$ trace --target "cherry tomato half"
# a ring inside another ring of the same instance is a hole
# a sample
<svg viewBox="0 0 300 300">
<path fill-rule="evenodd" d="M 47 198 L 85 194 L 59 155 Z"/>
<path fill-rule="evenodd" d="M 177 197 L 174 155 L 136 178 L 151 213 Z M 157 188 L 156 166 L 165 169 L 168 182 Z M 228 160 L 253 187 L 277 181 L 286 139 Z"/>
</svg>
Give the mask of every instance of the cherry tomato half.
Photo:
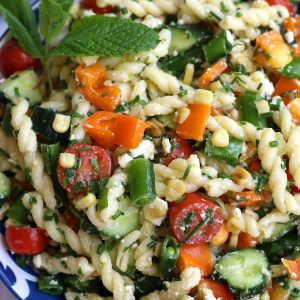
<svg viewBox="0 0 300 300">
<path fill-rule="evenodd" d="M 26 254 L 31 255 L 40 253 L 45 250 L 49 243 L 50 239 L 47 234 L 45 230 L 41 228 L 19 227 L 11 226 L 6 227 L 6 233 L 5 235 L 7 244 L 10 250 L 18 254 Z"/>
<path fill-rule="evenodd" d="M 192 148 L 188 141 L 184 139 L 183 139 L 177 135 L 175 137 L 175 146 L 174 148 L 168 156 L 163 160 L 163 164 L 166 165 L 167 165 L 172 161 L 177 158 L 183 158 L 187 159 L 192 153 Z"/>
<path fill-rule="evenodd" d="M 77 194 L 86 193 L 89 189 L 89 185 L 92 181 L 99 180 L 105 177 L 110 176 L 111 172 L 111 159 L 109 155 L 106 150 L 100 147 L 87 144 L 79 143 L 81 144 L 75 144 L 66 149 L 65 153 L 70 153 L 75 155 L 76 159 L 76 163 L 73 168 L 68 169 L 64 168 L 58 164 L 57 169 L 58 180 L 62 187 L 68 191 Z"/>
<path fill-rule="evenodd" d="M 214 297 L 217 299 L 230 300 L 234 300 L 234 297 L 227 286 L 217 281 L 216 281 L 209 279 L 201 279 L 200 284 L 201 286 L 202 284 L 204 285 L 213 292 Z"/>
<path fill-rule="evenodd" d="M 41 63 L 39 59 L 34 59 L 25 52 L 21 48 L 16 40 L 10 40 L 3 45 L 0 50 L 0 68 L 3 74 L 7 77 L 18 71 L 22 71 L 31 68 L 35 69 L 39 67 Z"/>
<path fill-rule="evenodd" d="M 292 1 L 286 0 L 268 0 L 266 1 L 270 4 L 268 5 L 280 5 L 285 6 L 288 10 L 291 15 L 294 11 L 294 7 L 291 2 Z"/>
<path fill-rule="evenodd" d="M 184 200 L 178 203 L 171 203 L 169 210 L 169 219 L 171 230 L 174 235 L 179 242 L 188 234 L 188 232 L 192 229 L 207 215 L 207 210 L 210 209 L 212 217 L 210 221 L 205 223 L 187 242 L 187 244 L 199 244 L 205 242 L 209 242 L 218 232 L 223 222 L 223 218 L 221 209 L 215 204 L 211 201 L 201 195 L 194 193 L 186 194 Z M 188 222 L 188 228 L 186 227 Z"/>
<path fill-rule="evenodd" d="M 99 7 L 97 4 L 97 0 L 82 0 L 81 3 L 81 7 L 85 9 L 90 9 L 96 14 L 106 14 L 111 12 L 113 8 L 111 5 L 108 5 L 103 7 Z"/>
</svg>

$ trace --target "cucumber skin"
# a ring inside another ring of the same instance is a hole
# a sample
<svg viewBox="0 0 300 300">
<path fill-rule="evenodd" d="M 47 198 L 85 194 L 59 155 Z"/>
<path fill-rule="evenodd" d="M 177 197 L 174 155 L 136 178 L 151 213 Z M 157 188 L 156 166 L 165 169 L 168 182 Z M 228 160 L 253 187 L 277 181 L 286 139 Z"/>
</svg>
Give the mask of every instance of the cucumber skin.
<svg viewBox="0 0 300 300">
<path fill-rule="evenodd" d="M 10 195 L 11 191 L 11 184 L 10 180 L 4 173 L 0 172 L 0 200 L 7 198 Z"/>
<path fill-rule="evenodd" d="M 237 288 L 231 285 L 226 279 L 222 277 L 221 273 L 217 270 L 219 262 L 224 257 L 220 258 L 216 265 L 216 271 L 219 278 L 227 283 L 230 290 L 234 295 L 236 300 L 247 300 L 257 295 L 259 295 L 263 294 L 268 287 L 270 287 L 271 281 L 270 282 L 271 277 L 266 276 L 268 275 L 263 274 L 263 279 L 261 284 L 245 291 L 245 290 Z M 269 271 L 271 275 L 271 269 L 264 251 L 254 249 L 264 254 L 266 261 L 268 264 L 267 271 Z M 244 252 L 250 250 L 255 250 L 252 248 L 246 248 L 244 249 L 235 251 L 229 253 L 239 252 L 243 251 Z"/>
<path fill-rule="evenodd" d="M 287 223 L 279 223 L 275 225 L 275 229 L 271 236 L 269 238 L 261 240 L 263 244 L 268 243 L 270 243 L 278 240 L 282 237 L 284 236 L 292 230 L 295 225 L 296 225 L 294 221 L 291 221 Z"/>
</svg>

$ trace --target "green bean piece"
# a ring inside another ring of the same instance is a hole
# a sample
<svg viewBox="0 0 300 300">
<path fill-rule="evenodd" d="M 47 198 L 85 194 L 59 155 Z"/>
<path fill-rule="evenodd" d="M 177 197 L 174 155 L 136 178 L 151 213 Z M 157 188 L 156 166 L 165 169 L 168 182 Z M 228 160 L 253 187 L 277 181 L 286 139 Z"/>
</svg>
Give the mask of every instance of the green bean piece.
<svg viewBox="0 0 300 300">
<path fill-rule="evenodd" d="M 149 160 L 142 158 L 138 158 L 131 161 L 128 168 L 128 180 L 130 192 L 130 199 L 133 206 L 141 207 L 153 201 L 156 197 L 155 182 L 155 178 L 153 166 L 153 163 Z"/>
</svg>

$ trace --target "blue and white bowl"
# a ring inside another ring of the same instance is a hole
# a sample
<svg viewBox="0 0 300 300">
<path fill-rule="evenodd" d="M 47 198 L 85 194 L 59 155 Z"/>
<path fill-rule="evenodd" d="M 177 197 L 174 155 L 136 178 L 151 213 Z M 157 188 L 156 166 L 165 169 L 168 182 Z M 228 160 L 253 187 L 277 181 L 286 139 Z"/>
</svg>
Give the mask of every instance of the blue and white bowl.
<svg viewBox="0 0 300 300">
<path fill-rule="evenodd" d="M 43 300 L 59 300 L 64 298 L 61 296 L 52 296 L 48 294 L 43 293 L 38 290 L 38 278 L 35 272 L 29 268 L 22 269 L 15 263 L 13 255 L 11 254 L 6 245 L 4 233 L 4 227 L 3 222 L 0 222 L 0 279 L 5 285 L 8 289 L 17 299 L 28 300 L 34 300 L 38 299 Z M 1 17 L 0 20 L 0 47 L 8 38 L 9 40 L 10 36 L 7 26 Z M 30 0 L 35 12 L 35 13 L 38 18 L 38 8 L 39 0 Z M 3 291 L 0 290 L 0 295 L 3 296 Z"/>
</svg>

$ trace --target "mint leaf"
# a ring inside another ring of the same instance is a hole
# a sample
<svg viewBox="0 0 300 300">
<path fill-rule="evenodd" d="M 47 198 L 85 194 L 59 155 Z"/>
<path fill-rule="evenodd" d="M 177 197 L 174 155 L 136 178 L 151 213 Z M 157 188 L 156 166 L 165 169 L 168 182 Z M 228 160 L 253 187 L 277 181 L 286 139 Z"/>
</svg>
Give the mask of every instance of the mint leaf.
<svg viewBox="0 0 300 300">
<path fill-rule="evenodd" d="M 125 54 L 134 54 L 140 51 L 145 51 L 155 48 L 159 41 L 158 35 L 155 30 L 149 28 L 142 24 L 136 23 L 130 20 L 117 17 L 99 16 L 90 16 L 74 22 L 71 31 L 67 36 L 57 47 L 50 50 L 49 55 L 52 56 L 69 56 L 73 57 L 80 56 L 93 56 L 97 55 L 103 57 L 122 56 Z"/>
<path fill-rule="evenodd" d="M 298 58 L 295 58 L 288 64 L 284 67 L 280 73 L 284 76 L 289 78 L 293 78 L 300 79 L 300 57 L 296 57 Z"/>
<path fill-rule="evenodd" d="M 9 9 L 5 7 L 1 4 L 0 7 L 0 13 L 3 17 L 7 23 L 13 35 L 18 41 L 23 50 L 28 54 L 34 58 L 38 58 L 42 57 L 42 53 L 40 41 L 38 41 L 30 31 L 30 28 L 24 27 L 28 25 L 21 23 L 22 19 L 19 20 L 19 15 L 14 15 L 15 11 L 14 10 L 10 11 Z M 3 1 L 0 2 L 3 3 Z"/>
<path fill-rule="evenodd" d="M 41 33 L 45 38 L 48 41 L 58 35 L 66 23 L 67 19 L 69 16 L 69 10 L 74 0 L 42 0 L 39 8 L 40 18 L 40 29 Z"/>
<path fill-rule="evenodd" d="M 36 44 L 40 44 L 40 41 L 39 36 L 37 30 L 36 18 L 30 5 L 28 0 L 20 0 L 16 1 L 10 0 L 1 0 L 1 5 L 6 8 L 9 12 L 11 12 L 28 31 L 31 35 Z"/>
</svg>

